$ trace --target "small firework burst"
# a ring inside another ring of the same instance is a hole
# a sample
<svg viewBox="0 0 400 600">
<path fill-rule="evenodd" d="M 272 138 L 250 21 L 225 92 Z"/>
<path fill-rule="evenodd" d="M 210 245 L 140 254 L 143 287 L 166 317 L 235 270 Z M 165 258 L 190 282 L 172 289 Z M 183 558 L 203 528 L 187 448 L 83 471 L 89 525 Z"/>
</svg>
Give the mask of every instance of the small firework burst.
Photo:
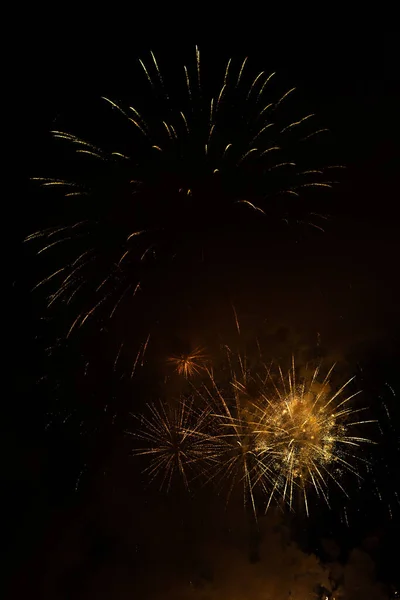
<svg viewBox="0 0 400 600">
<path fill-rule="evenodd" d="M 173 366 L 175 371 L 180 375 L 188 379 L 206 369 L 206 363 L 207 357 L 202 347 L 199 347 L 190 352 L 173 355 L 167 359 L 167 363 Z"/>
<path fill-rule="evenodd" d="M 210 412 L 209 408 L 202 410 L 196 409 L 193 398 L 189 399 L 182 397 L 173 405 L 168 404 L 148 405 L 149 415 L 141 415 L 139 431 L 131 434 L 137 439 L 145 443 L 144 447 L 134 449 L 133 454 L 137 456 L 147 456 L 150 460 L 150 464 L 145 470 L 152 482 L 155 478 L 160 480 L 160 489 L 165 488 L 169 490 L 174 479 L 179 477 L 187 490 L 192 479 L 204 474 L 209 466 L 216 458 L 218 441 L 210 436 L 207 431 L 207 426 Z"/>
</svg>

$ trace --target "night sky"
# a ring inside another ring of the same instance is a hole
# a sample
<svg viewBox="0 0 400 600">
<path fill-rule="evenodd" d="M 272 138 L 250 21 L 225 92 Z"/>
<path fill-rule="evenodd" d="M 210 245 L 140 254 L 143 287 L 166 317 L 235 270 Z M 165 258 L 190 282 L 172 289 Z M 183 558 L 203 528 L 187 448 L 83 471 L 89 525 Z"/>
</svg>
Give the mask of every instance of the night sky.
<svg viewBox="0 0 400 600">
<path fill-rule="evenodd" d="M 172 35 L 154 39 L 119 33 L 117 28 L 46 28 L 43 23 L 27 30 L 28 50 L 20 66 L 17 87 L 18 172 L 11 200 L 11 277 L 9 283 L 7 320 L 13 323 L 8 349 L 12 382 L 5 422 L 3 462 L 6 501 L 8 595 L 12 598 L 66 599 L 71 598 L 276 598 L 395 598 L 398 580 L 400 519 L 399 450 L 399 289 L 398 258 L 400 254 L 398 174 L 399 79 L 393 34 L 382 31 L 375 35 L 345 34 L 250 35 L 224 42 L 211 34 L 185 39 Z M 239 60 L 248 54 L 254 73 L 277 71 L 283 88 L 298 86 L 298 113 L 314 112 L 331 134 L 320 148 L 329 163 L 347 165 L 332 193 L 313 195 L 325 216 L 324 232 L 311 227 L 266 223 L 251 213 L 247 221 L 244 212 L 206 228 L 207 251 L 156 267 L 147 289 L 134 308 L 123 305 L 116 318 L 63 341 L 69 316 L 60 306 L 49 314 L 43 303 L 44 294 L 29 291 L 46 274 L 32 249 L 21 241 L 33 231 L 61 222 L 69 208 L 28 180 L 35 176 L 58 177 L 65 157 L 49 133 L 53 129 L 67 130 L 100 143 L 119 136 L 100 101 L 101 96 L 127 100 L 143 96 L 145 86 L 137 81 L 137 59 L 154 51 L 166 80 L 170 63 L 175 66 L 169 85 L 179 84 L 188 55 L 192 58 L 197 43 L 204 58 L 204 79 L 219 80 L 230 55 Z M 132 438 L 124 433 L 138 426 L 131 413 L 140 414 L 146 403 L 177 394 L 185 384 L 164 365 L 169 355 L 204 346 L 214 361 L 221 343 L 236 344 L 235 310 L 240 323 L 240 346 L 250 353 L 256 337 L 267 356 L 285 364 L 294 353 L 300 365 L 319 358 L 327 365 L 337 362 L 337 377 L 355 377 L 372 415 L 379 420 L 383 431 L 372 454 L 373 474 L 358 486 L 350 483 L 348 500 L 334 492 L 331 510 L 317 501 L 308 518 L 300 508 L 295 513 L 275 506 L 255 523 L 235 491 L 226 507 L 224 496 L 196 486 L 188 493 L 179 482 L 167 493 L 145 479 L 142 460 L 131 456 Z M 135 356 L 150 331 L 151 337 L 145 359 L 132 379 L 130 375 Z"/>
</svg>

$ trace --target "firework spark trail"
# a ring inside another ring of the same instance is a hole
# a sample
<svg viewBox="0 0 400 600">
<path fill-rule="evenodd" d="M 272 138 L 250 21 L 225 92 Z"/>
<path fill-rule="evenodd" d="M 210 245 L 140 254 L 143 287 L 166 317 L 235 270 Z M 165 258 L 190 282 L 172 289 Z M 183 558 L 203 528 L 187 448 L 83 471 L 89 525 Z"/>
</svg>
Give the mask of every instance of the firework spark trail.
<svg viewBox="0 0 400 600">
<path fill-rule="evenodd" d="M 234 314 L 236 327 L 239 337 L 240 335 L 240 325 L 237 314 L 235 306 L 232 303 L 232 309 Z"/>
<path fill-rule="evenodd" d="M 124 343 L 122 342 L 116 355 L 116 356 L 113 367 L 114 373 L 116 370 L 117 364 L 123 347 Z"/>
<path fill-rule="evenodd" d="M 136 370 L 137 365 L 139 360 L 142 353 L 143 348 L 143 344 L 140 345 L 140 346 L 134 362 L 133 365 L 130 378 L 132 379 Z"/>
<path fill-rule="evenodd" d="M 144 357 L 150 340 L 151 334 L 149 333 L 144 344 L 143 348 L 141 364 L 142 368 L 144 365 Z"/>
<path fill-rule="evenodd" d="M 151 334 L 152 333 L 149 333 L 145 341 L 140 344 L 139 349 L 136 355 L 133 365 L 130 377 L 132 379 L 136 370 L 137 366 L 140 364 L 141 367 L 145 366 L 144 365 L 145 356 L 148 345 L 150 340 Z"/>
</svg>

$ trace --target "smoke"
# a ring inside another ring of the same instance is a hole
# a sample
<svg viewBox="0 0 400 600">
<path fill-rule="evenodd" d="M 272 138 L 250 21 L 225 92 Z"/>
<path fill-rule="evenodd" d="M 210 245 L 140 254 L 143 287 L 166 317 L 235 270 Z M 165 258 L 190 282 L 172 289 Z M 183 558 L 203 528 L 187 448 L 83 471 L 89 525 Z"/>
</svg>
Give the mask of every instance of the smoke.
<svg viewBox="0 0 400 600">
<path fill-rule="evenodd" d="M 316 593 L 323 587 L 330 590 L 329 570 L 318 559 L 315 555 L 303 552 L 297 544 L 290 539 L 290 534 L 279 513 L 271 511 L 267 516 L 261 519 L 258 529 L 249 530 L 247 526 L 237 524 L 235 529 L 230 529 L 221 534 L 197 544 L 195 552 L 190 561 L 180 560 L 171 560 L 171 556 L 165 555 L 163 568 L 157 567 L 157 578 L 151 578 L 148 573 L 140 588 L 140 598 L 186 600 L 198 598 L 205 600 L 218 600 L 228 598 L 234 600 L 286 600 L 290 598 L 317 598 Z"/>
<path fill-rule="evenodd" d="M 353 548 L 350 552 L 345 564 L 338 562 L 340 553 L 340 549 L 334 540 L 323 540 L 322 544 L 326 553 L 334 561 L 330 563 L 326 562 L 326 567 L 329 571 L 329 576 L 332 593 L 332 598 L 336 600 L 364 600 L 367 598 L 370 600 L 387 600 L 389 597 L 383 585 L 377 580 L 375 564 L 370 554 L 362 547 Z M 362 546 L 368 545 L 369 540 L 366 540 Z"/>
</svg>

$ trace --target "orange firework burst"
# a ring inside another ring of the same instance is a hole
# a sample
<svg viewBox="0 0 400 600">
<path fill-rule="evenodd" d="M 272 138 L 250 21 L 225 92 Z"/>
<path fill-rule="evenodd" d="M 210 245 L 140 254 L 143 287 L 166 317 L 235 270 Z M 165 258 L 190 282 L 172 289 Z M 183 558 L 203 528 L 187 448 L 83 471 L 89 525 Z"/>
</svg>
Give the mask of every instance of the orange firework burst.
<svg viewBox="0 0 400 600">
<path fill-rule="evenodd" d="M 203 348 L 199 347 L 190 352 L 172 356 L 166 361 L 174 367 L 175 371 L 180 375 L 184 376 L 187 379 L 205 370 L 205 365 L 207 357 L 204 353 Z"/>
</svg>

